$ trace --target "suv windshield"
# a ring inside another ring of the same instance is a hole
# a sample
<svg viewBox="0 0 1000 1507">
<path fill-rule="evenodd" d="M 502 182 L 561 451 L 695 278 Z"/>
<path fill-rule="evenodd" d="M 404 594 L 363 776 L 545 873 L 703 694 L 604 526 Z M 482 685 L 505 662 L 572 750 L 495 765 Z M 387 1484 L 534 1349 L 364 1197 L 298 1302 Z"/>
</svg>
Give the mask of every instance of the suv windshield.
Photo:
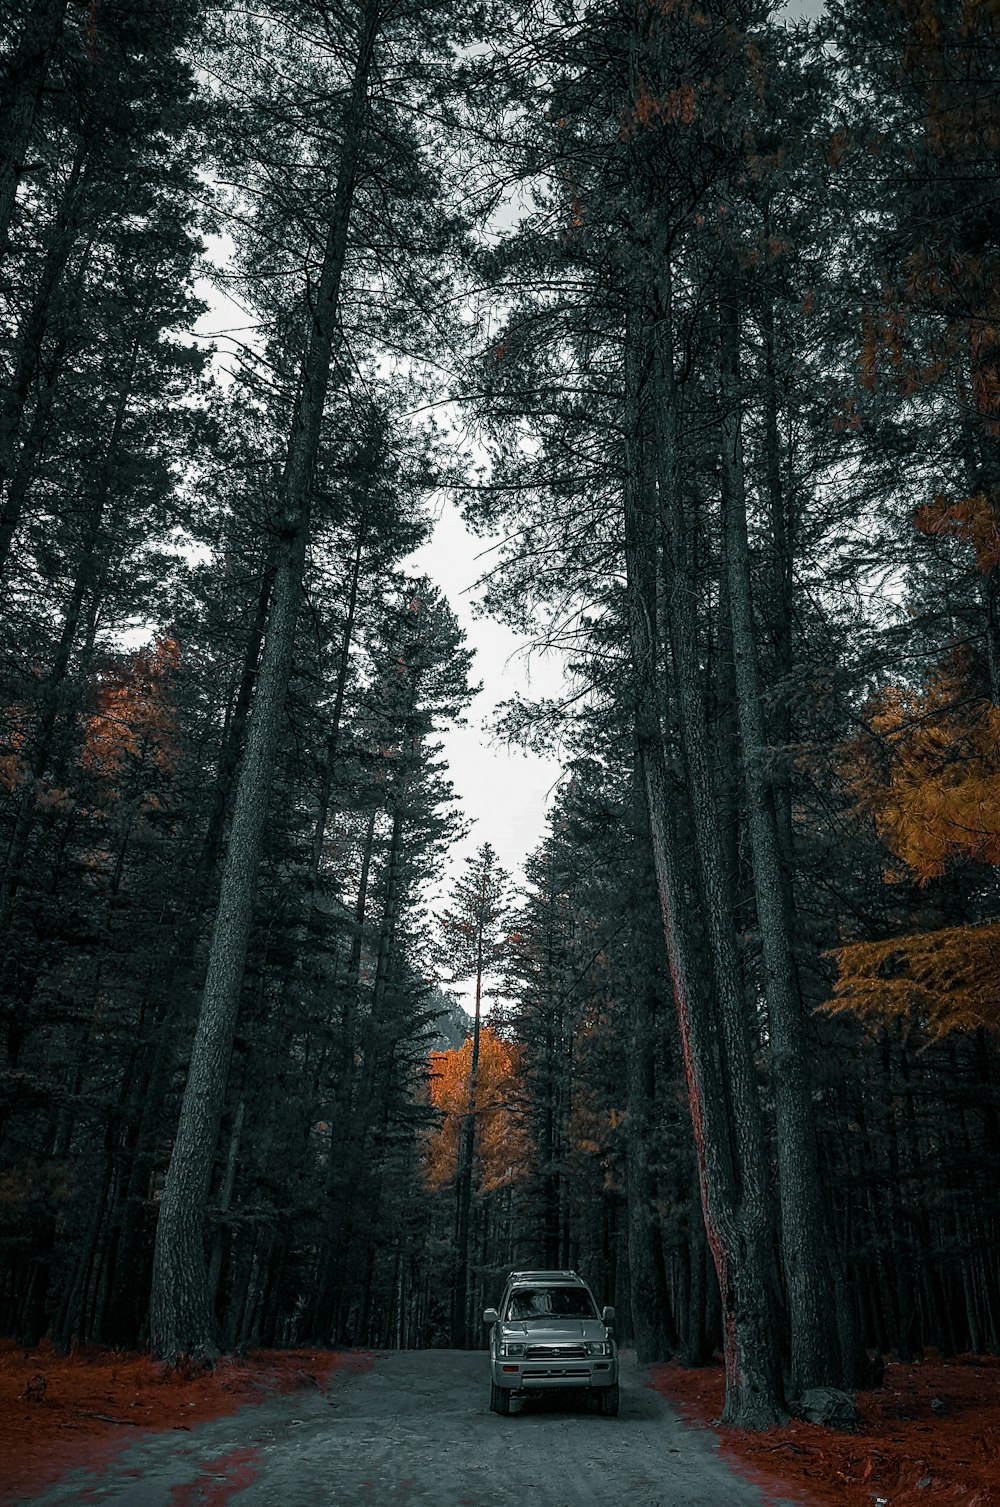
<svg viewBox="0 0 1000 1507">
<path fill-rule="evenodd" d="M 516 1289 L 511 1295 L 505 1317 L 509 1320 L 521 1321 L 554 1317 L 592 1319 L 597 1317 L 595 1306 L 588 1292 L 581 1287 L 525 1287 Z"/>
</svg>

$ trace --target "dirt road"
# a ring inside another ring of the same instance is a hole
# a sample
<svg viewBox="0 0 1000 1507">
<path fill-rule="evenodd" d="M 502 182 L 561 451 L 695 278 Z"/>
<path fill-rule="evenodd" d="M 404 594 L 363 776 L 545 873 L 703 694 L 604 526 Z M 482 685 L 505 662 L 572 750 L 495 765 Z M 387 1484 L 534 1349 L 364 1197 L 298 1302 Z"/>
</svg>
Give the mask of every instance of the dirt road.
<svg viewBox="0 0 1000 1507">
<path fill-rule="evenodd" d="M 333 1507 L 555 1507 L 763 1507 L 759 1489 L 736 1478 L 714 1448 L 710 1436 L 683 1427 L 663 1401 L 645 1386 L 643 1372 L 624 1361 L 621 1417 L 599 1418 L 585 1396 L 557 1403 L 554 1397 L 528 1406 L 517 1416 L 501 1418 L 489 1413 L 486 1355 L 434 1350 L 377 1354 L 372 1371 L 359 1375 L 336 1375 L 331 1390 L 281 1398 L 190 1430 L 142 1436 L 100 1476 L 78 1471 L 31 1501 L 39 1507 L 68 1507 L 113 1502 L 122 1507 Z"/>
</svg>

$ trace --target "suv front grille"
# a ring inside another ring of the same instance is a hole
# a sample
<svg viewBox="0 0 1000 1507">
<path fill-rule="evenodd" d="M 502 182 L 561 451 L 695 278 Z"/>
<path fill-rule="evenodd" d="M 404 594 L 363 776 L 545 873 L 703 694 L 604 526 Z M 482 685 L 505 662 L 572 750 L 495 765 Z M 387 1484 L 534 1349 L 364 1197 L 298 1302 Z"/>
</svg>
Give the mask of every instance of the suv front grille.
<svg viewBox="0 0 1000 1507">
<path fill-rule="evenodd" d="M 557 1360 L 584 1359 L 587 1355 L 586 1347 L 580 1344 L 559 1346 L 534 1344 L 526 1347 L 526 1360 Z"/>
</svg>

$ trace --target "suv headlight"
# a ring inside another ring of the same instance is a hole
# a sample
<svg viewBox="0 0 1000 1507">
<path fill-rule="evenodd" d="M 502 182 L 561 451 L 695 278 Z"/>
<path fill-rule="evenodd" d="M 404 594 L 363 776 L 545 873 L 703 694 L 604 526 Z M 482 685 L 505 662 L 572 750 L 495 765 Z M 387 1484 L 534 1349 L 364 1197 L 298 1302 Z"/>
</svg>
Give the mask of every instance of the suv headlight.
<svg viewBox="0 0 1000 1507">
<path fill-rule="evenodd" d="M 587 1342 L 587 1352 L 591 1355 L 608 1355 L 612 1353 L 612 1346 L 610 1341 L 603 1341 L 599 1342 Z"/>
<path fill-rule="evenodd" d="M 502 1357 L 512 1358 L 523 1357 L 525 1353 L 525 1345 L 523 1341 L 519 1343 L 502 1343 L 500 1347 L 500 1353 Z"/>
</svg>

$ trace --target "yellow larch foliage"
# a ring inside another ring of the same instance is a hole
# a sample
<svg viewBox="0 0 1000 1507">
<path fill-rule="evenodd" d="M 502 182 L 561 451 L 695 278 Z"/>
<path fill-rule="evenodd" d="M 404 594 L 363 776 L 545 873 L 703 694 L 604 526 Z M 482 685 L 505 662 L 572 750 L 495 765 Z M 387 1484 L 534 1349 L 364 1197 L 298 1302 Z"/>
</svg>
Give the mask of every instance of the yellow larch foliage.
<svg viewBox="0 0 1000 1507">
<path fill-rule="evenodd" d="M 952 1032 L 998 1027 L 998 979 L 1000 975 L 1000 921 L 980 926 L 958 926 L 872 943 L 864 942 L 840 948 L 835 952 L 840 970 L 833 997 L 823 1008 L 830 1014 L 849 1012 L 873 1026 L 899 1018 L 918 1025 L 929 1037 L 941 1037 Z"/>
<path fill-rule="evenodd" d="M 870 736 L 850 744 L 844 769 L 859 811 L 872 816 L 880 839 L 896 861 L 885 875 L 887 882 L 910 878 L 923 885 L 945 873 L 949 865 L 965 860 L 1000 865 L 1000 707 L 963 693 L 962 667 L 957 658 L 918 691 L 888 688 L 869 713 Z M 853 943 L 834 950 L 839 972 L 833 999 L 823 1007 L 830 1013 L 850 1012 L 871 1024 L 906 1018 L 934 1038 L 952 1031 L 1000 1026 L 1000 921 L 913 934 L 878 942 Z"/>
<path fill-rule="evenodd" d="M 486 1026 L 481 1029 L 475 1105 L 478 1187 L 484 1193 L 518 1182 L 525 1173 L 531 1149 L 520 1106 L 522 1075 L 519 1050 Z M 425 1169 L 428 1186 L 436 1189 L 446 1186 L 456 1175 L 460 1132 L 468 1110 L 473 1041 L 470 1035 L 461 1048 L 431 1054 L 430 1100 L 443 1114 L 441 1125 L 428 1136 Z"/>
<path fill-rule="evenodd" d="M 870 710 L 868 721 L 871 736 L 856 740 L 848 747 L 844 770 L 858 809 L 871 815 L 881 840 L 898 863 L 886 878 L 914 877 L 921 885 L 944 874 L 949 864 L 964 859 L 1000 865 L 1000 708 L 985 700 L 963 696 L 960 667 L 953 664 L 938 672 L 921 691 L 889 687 Z"/>
</svg>

